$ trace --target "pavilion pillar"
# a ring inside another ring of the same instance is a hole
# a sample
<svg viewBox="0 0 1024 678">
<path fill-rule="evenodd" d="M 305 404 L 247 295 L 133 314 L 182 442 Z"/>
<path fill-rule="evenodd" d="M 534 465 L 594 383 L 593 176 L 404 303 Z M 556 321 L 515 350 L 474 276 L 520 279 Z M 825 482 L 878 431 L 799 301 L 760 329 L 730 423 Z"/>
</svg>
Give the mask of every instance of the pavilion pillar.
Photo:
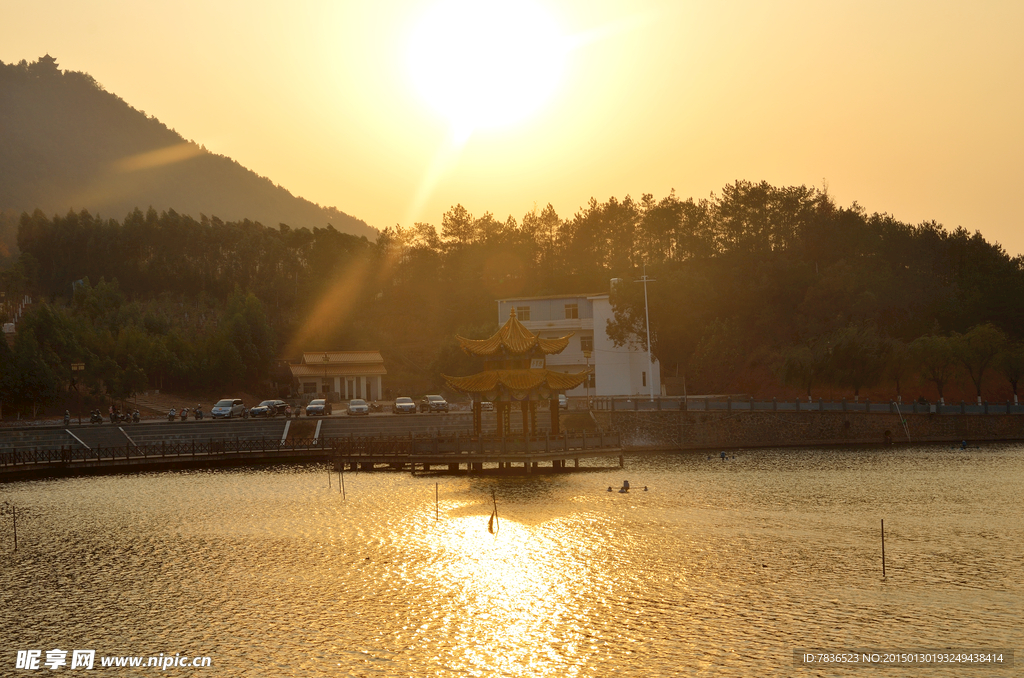
<svg viewBox="0 0 1024 678">
<path fill-rule="evenodd" d="M 552 435 L 560 435 L 559 414 L 559 401 L 557 395 L 554 395 L 550 400 L 550 409 L 551 429 Z"/>
<path fill-rule="evenodd" d="M 524 436 L 529 434 L 529 424 L 528 420 L 529 410 L 529 401 L 530 400 L 526 399 L 521 402 L 522 428 Z"/>
<path fill-rule="evenodd" d="M 536 402 L 532 400 L 529 403 L 530 426 L 529 431 L 531 435 L 537 435 L 537 425 Z"/>
<path fill-rule="evenodd" d="M 495 410 L 496 414 L 497 426 L 496 435 L 500 436 L 504 435 L 504 411 L 507 403 L 502 402 L 497 402 Z"/>
<path fill-rule="evenodd" d="M 473 418 L 474 434 L 478 436 L 482 435 L 482 404 L 478 396 L 473 405 Z"/>
</svg>

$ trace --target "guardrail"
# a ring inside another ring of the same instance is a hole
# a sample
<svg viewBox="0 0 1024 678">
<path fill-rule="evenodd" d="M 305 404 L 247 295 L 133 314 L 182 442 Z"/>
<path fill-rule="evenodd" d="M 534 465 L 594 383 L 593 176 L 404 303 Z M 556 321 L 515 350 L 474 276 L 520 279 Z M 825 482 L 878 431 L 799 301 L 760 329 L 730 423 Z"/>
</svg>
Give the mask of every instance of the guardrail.
<svg viewBox="0 0 1024 678">
<path fill-rule="evenodd" d="M 654 410 L 711 412 L 716 411 L 734 412 L 753 411 L 825 412 L 856 412 L 906 414 L 956 414 L 989 415 L 1024 414 L 1024 405 L 1013 403 L 1009 401 L 993 402 L 984 401 L 980 404 L 969 404 L 965 401 L 955 404 L 922 403 L 918 401 L 902 403 L 894 401 L 872 402 L 868 399 L 859 402 L 818 399 L 810 402 L 801 399 L 760 401 L 752 399 L 657 397 L 653 400 L 639 396 L 634 398 L 616 398 L 604 397 L 591 399 L 592 409 L 600 411 L 649 411 Z"/>
</svg>

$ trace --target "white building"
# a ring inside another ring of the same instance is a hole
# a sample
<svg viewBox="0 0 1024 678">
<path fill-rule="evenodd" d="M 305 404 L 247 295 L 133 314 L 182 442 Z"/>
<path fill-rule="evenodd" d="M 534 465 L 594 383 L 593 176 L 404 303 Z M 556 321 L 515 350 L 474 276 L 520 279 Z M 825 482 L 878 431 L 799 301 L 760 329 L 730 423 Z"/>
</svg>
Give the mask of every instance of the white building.
<svg viewBox="0 0 1024 678">
<path fill-rule="evenodd" d="M 333 392 L 332 400 L 360 398 L 372 400 L 382 399 L 382 376 L 387 374 L 381 354 L 375 350 L 368 351 L 345 351 L 303 352 L 301 363 L 288 365 L 293 378 L 298 382 L 299 390 L 304 394 L 314 394 L 322 397 Z"/>
<path fill-rule="evenodd" d="M 619 396 L 650 395 L 652 386 L 654 395 L 661 395 L 660 365 L 656 359 L 651 365 L 645 350 L 639 350 L 628 345 L 616 347 L 606 332 L 607 323 L 614 317 L 608 293 L 594 294 L 517 297 L 498 300 L 498 319 L 500 324 L 507 320 L 512 307 L 516 308 L 518 320 L 528 329 L 544 338 L 560 337 L 575 332 L 567 348 L 559 354 L 546 356 L 547 369 L 565 372 L 581 372 L 589 365 L 594 369 L 589 386 L 590 396 Z M 566 393 L 571 396 L 586 396 L 588 391 L 586 383 Z M 591 351 L 589 360 L 584 356 L 584 351 Z"/>
</svg>

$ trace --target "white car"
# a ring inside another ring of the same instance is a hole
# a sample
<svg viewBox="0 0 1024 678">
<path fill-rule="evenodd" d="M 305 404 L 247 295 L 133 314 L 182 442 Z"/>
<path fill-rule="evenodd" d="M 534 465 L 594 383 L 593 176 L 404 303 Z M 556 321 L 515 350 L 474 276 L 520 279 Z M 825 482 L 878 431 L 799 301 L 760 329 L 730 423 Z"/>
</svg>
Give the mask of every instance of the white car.
<svg viewBox="0 0 1024 678">
<path fill-rule="evenodd" d="M 369 406 L 364 399 L 351 399 L 347 409 L 347 415 L 369 415 Z"/>
<path fill-rule="evenodd" d="M 214 419 L 221 418 L 225 418 L 229 419 L 243 414 L 245 408 L 242 399 L 221 399 L 215 404 L 211 411 L 211 415 Z"/>
</svg>

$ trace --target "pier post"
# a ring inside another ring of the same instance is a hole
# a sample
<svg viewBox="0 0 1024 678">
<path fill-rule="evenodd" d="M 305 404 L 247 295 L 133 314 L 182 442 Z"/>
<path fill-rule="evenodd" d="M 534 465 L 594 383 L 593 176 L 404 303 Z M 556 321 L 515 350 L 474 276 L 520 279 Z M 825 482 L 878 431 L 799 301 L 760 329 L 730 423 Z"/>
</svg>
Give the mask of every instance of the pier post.
<svg viewBox="0 0 1024 678">
<path fill-rule="evenodd" d="M 449 472 L 458 472 L 459 470 L 460 465 L 457 463 L 449 463 L 448 468 Z"/>
<path fill-rule="evenodd" d="M 527 474 L 533 473 L 532 472 L 532 465 L 531 463 L 528 459 L 524 464 L 525 469 Z"/>
<path fill-rule="evenodd" d="M 619 455 L 619 464 L 620 468 L 624 468 L 624 457 L 623 455 Z"/>
<path fill-rule="evenodd" d="M 579 467 L 579 458 L 577 457 L 575 458 L 574 459 L 574 467 L 578 469 Z"/>
</svg>

